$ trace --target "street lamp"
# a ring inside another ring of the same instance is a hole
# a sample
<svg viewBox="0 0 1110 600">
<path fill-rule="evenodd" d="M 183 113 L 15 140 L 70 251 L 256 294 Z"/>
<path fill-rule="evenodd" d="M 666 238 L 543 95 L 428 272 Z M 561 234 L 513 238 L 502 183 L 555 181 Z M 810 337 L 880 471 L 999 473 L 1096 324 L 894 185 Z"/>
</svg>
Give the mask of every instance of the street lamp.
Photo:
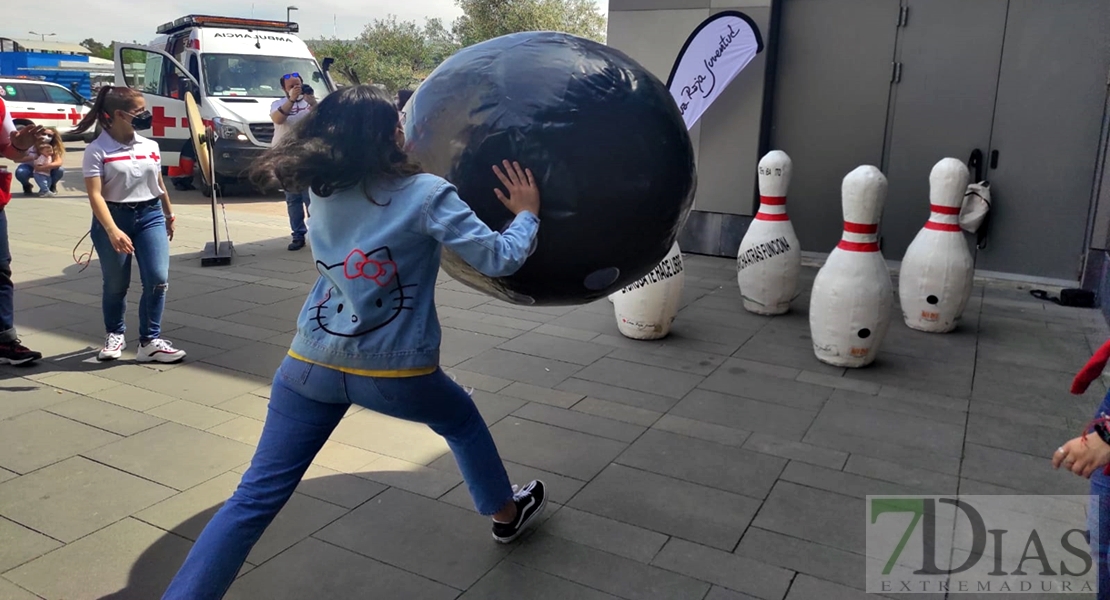
<svg viewBox="0 0 1110 600">
<path fill-rule="evenodd" d="M 45 37 L 49 36 L 53 36 L 57 35 L 54 33 L 50 33 L 46 34 L 30 31 L 28 32 L 32 35 L 37 35 L 41 36 L 41 41 L 45 41 Z"/>
<path fill-rule="evenodd" d="M 295 10 L 299 10 L 299 8 L 295 6 L 288 6 L 287 9 L 287 23 L 292 21 L 291 20 L 290 13 Z"/>
</svg>

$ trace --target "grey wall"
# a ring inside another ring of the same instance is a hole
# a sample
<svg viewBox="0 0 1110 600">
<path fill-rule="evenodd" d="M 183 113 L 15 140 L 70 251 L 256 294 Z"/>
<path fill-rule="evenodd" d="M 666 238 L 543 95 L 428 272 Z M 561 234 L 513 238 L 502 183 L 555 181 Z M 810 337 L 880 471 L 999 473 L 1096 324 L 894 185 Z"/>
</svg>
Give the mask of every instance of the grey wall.
<svg viewBox="0 0 1110 600">
<path fill-rule="evenodd" d="M 735 255 L 750 218 L 757 207 L 757 168 L 763 122 L 764 84 L 770 38 L 771 0 L 609 0 L 608 44 L 628 54 L 665 83 L 674 61 L 690 33 L 710 15 L 726 10 L 738 10 L 748 15 L 758 25 L 765 48 L 730 85 L 702 117 L 691 132 L 698 169 L 698 189 L 692 213 L 679 242 L 684 251 L 715 255 Z"/>
</svg>

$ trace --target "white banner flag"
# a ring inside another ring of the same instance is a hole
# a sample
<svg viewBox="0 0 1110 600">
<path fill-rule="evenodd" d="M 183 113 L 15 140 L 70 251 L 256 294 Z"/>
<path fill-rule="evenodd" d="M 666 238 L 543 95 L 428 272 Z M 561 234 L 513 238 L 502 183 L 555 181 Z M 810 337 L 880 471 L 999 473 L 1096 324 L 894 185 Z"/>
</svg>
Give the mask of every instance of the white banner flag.
<svg viewBox="0 0 1110 600">
<path fill-rule="evenodd" d="M 688 129 L 692 127 L 713 102 L 742 70 L 763 50 L 763 43 L 757 27 L 750 17 L 737 11 L 725 11 L 712 16 L 697 27 L 687 40 L 673 66 L 667 85 L 680 109 Z"/>
</svg>

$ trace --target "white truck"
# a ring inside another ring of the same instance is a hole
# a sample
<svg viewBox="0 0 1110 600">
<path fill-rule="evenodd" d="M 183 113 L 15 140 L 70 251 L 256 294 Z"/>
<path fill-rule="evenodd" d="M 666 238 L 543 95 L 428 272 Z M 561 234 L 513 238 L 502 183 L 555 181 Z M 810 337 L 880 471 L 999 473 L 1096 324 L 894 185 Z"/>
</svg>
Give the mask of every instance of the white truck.
<svg viewBox="0 0 1110 600">
<path fill-rule="evenodd" d="M 218 136 L 214 144 L 217 181 L 222 184 L 241 180 L 251 163 L 271 145 L 274 129 L 270 114 L 271 103 L 284 95 L 281 83 L 284 75 L 297 72 L 320 100 L 337 87 L 326 73 L 332 61 L 328 58 L 319 64 L 307 45 L 296 34 L 299 29 L 297 23 L 199 15 L 189 15 L 158 27 L 156 37 L 148 46 L 117 44 L 114 49 L 116 85 L 141 90 L 154 117 L 152 129 L 141 133 L 156 140 L 161 148 L 163 166 L 171 177 L 190 176 L 193 171 L 189 161 L 181 161 L 182 152 L 188 158 L 193 156 L 184 99 L 185 91 L 194 92 L 204 123 L 212 127 Z"/>
</svg>

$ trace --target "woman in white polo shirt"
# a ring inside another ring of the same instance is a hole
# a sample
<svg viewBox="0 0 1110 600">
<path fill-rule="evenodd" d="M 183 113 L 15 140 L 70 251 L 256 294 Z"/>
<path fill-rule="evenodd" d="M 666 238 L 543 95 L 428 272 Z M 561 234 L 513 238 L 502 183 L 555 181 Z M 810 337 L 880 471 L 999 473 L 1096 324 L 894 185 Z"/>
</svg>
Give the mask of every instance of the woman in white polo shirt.
<svg viewBox="0 0 1110 600">
<path fill-rule="evenodd" d="M 119 359 L 125 347 L 126 296 L 131 278 L 132 256 L 138 264 L 143 289 L 139 304 L 140 335 L 137 356 L 139 362 L 177 362 L 184 358 L 185 353 L 160 337 L 160 326 L 168 284 L 169 242 L 175 233 L 172 206 L 161 173 L 160 152 L 157 143 L 136 133 L 151 127 L 152 118 L 141 93 L 130 88 L 105 86 L 99 92 L 93 107 L 75 131 L 80 133 L 99 123 L 103 131 L 85 150 L 82 168 L 94 217 L 90 235 L 99 258 L 104 279 L 102 306 L 107 336 L 99 360 Z"/>
</svg>

